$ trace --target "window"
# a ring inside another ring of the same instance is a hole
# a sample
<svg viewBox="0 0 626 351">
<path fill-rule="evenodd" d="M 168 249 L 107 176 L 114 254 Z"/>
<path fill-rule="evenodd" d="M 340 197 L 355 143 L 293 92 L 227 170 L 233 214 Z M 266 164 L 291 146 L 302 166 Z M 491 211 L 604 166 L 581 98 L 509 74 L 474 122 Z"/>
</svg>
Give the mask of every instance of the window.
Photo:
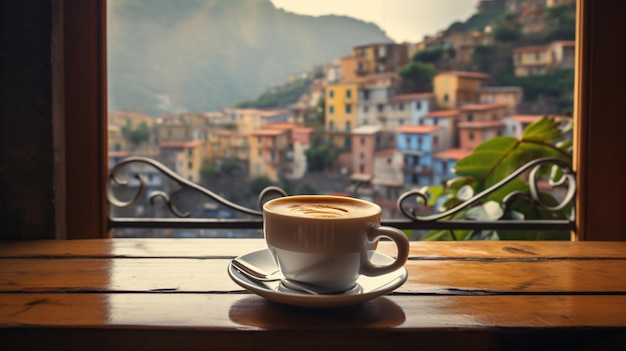
<svg viewBox="0 0 626 351">
<path fill-rule="evenodd" d="M 347 89 L 346 92 L 346 98 L 349 98 L 347 99 L 351 98 L 351 89 Z"/>
<path fill-rule="evenodd" d="M 345 112 L 346 114 L 350 114 L 351 112 L 351 106 L 352 108 L 351 104 L 346 104 L 345 107 Z"/>
<path fill-rule="evenodd" d="M 188 149 L 188 156 L 191 157 L 193 156 L 193 149 Z"/>
<path fill-rule="evenodd" d="M 469 132 L 468 137 L 469 140 L 472 141 L 474 140 L 474 134 L 473 132 Z"/>
<path fill-rule="evenodd" d="M 401 111 L 405 110 L 404 109 L 404 105 L 403 103 L 399 103 L 398 105 L 398 109 Z"/>
<path fill-rule="evenodd" d="M 446 92 L 446 94 L 444 94 L 444 102 L 448 102 L 449 100 L 449 96 Z"/>
<path fill-rule="evenodd" d="M 333 114 L 334 112 L 334 107 L 333 105 L 329 105 L 329 114 Z"/>
<path fill-rule="evenodd" d="M 595 96 L 602 96 L 605 91 L 607 96 L 613 96 L 611 90 L 602 88 L 600 82 L 603 82 L 605 86 L 611 86 L 613 91 L 621 87 L 616 81 L 615 84 L 607 84 L 607 81 L 612 82 L 610 77 L 602 76 L 595 76 L 583 75 L 583 82 L 588 83 L 582 91 L 579 91 L 577 97 L 582 97 L 581 104 L 585 107 L 585 111 L 581 112 L 583 117 L 589 114 L 590 108 L 591 111 L 602 112 L 607 107 L 602 107 L 597 101 L 592 103 L 586 100 L 589 89 L 594 90 Z M 583 56 L 583 62 L 585 63 L 584 70 L 590 70 L 593 72 L 603 72 L 602 64 L 609 64 L 614 63 L 610 56 L 610 51 L 606 51 L 605 46 L 599 45 L 600 49 L 593 52 L 585 52 Z M 608 39 L 602 38 L 608 36 L 610 37 L 614 34 L 603 30 L 606 26 L 595 17 L 591 17 L 591 11 L 586 10 L 586 14 L 583 14 L 586 21 L 595 20 L 599 25 L 597 29 L 592 29 L 588 26 L 582 26 L 582 30 L 600 43 Z M 582 122 L 586 128 L 582 132 L 584 137 L 582 142 L 587 143 L 587 138 L 593 139 L 598 135 L 604 135 L 604 133 L 596 133 L 597 130 L 603 128 L 599 124 L 585 118 Z M 615 8 L 610 6 L 606 8 L 596 7 L 587 0 L 583 0 L 578 3 L 582 4 L 588 8 L 594 8 L 596 12 L 611 18 L 611 8 L 614 12 Z M 615 218 L 619 216 L 610 217 L 611 207 L 606 206 L 599 206 L 609 214 L 603 215 L 598 211 L 593 212 L 600 214 L 599 218 L 607 219 L 607 223 L 615 223 Z M 601 179 L 603 175 L 593 172 L 592 168 L 586 168 L 586 159 L 583 155 L 583 162 L 582 164 L 583 172 L 589 172 L 589 176 L 594 180 Z M 592 153 L 596 152 L 602 148 L 596 142 L 590 149 L 583 152 L 583 154 Z M 586 219 L 595 225 L 601 225 L 600 221 L 594 217 L 585 216 L 584 219 Z M 595 60 L 595 65 L 589 65 L 589 57 L 593 57 Z M 606 97 L 605 106 L 613 106 Z M 582 189 L 585 194 L 595 200 L 595 197 L 591 194 L 586 194 L 586 190 Z M 610 128 L 604 129 L 610 133 Z M 586 208 L 592 205 L 585 205 Z M 577 116 L 578 124 L 580 121 Z M 602 184 L 602 182 L 598 183 L 593 184 Z M 91 23 L 96 23 L 96 20 Z M 610 116 L 610 113 L 605 114 Z M 588 134 L 591 130 L 591 135 Z M 597 62 L 601 62 L 599 65 Z"/>
<path fill-rule="evenodd" d="M 467 122 L 471 122 L 474 120 L 473 116 L 474 118 L 473 114 L 469 113 L 467 116 Z"/>
<path fill-rule="evenodd" d="M 350 131 L 351 129 L 351 123 L 350 121 L 346 121 L 345 126 L 346 131 Z"/>
<path fill-rule="evenodd" d="M 332 89 L 331 88 L 328 92 L 329 98 L 334 98 L 334 90 Z"/>
<path fill-rule="evenodd" d="M 384 105 L 382 104 L 377 104 L 377 108 L 378 112 L 383 112 L 384 110 Z"/>
<path fill-rule="evenodd" d="M 188 162 L 187 168 L 190 170 L 193 169 L 193 164 L 192 162 Z"/>
<path fill-rule="evenodd" d="M 422 103 L 420 102 L 422 101 L 417 101 L 415 104 L 415 106 L 417 110 L 421 110 Z"/>
<path fill-rule="evenodd" d="M 360 143 L 362 146 L 365 145 L 365 137 L 360 137 Z"/>
</svg>

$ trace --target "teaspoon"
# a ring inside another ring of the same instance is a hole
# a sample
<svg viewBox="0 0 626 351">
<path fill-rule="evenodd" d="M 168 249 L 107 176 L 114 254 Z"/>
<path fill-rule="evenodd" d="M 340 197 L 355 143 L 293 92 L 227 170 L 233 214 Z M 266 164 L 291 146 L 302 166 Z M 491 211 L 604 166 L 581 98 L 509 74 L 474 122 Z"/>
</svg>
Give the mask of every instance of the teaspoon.
<svg viewBox="0 0 626 351">
<path fill-rule="evenodd" d="M 323 288 L 291 280 L 284 277 L 282 273 L 278 270 L 271 273 L 267 273 L 259 267 L 255 266 L 249 262 L 236 258 L 232 260 L 232 265 L 239 271 L 247 277 L 258 282 L 266 282 L 279 281 L 286 287 L 290 289 L 314 295 L 340 293 L 336 291 Z"/>
</svg>

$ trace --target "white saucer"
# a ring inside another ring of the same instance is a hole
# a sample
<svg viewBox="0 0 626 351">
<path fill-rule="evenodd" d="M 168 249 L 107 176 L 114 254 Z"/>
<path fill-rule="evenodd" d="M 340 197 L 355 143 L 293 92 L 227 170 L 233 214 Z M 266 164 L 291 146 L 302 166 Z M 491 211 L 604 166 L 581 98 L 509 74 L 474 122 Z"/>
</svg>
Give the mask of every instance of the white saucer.
<svg viewBox="0 0 626 351">
<path fill-rule="evenodd" d="M 408 274 L 407 270 L 403 267 L 393 272 L 374 277 L 360 276 L 355 287 L 343 293 L 328 295 L 313 295 L 286 288 L 279 281 L 271 282 L 259 282 L 249 279 L 230 264 L 228 270 L 229 275 L 234 282 L 246 289 L 270 300 L 285 304 L 306 307 L 335 307 L 352 305 L 361 303 L 386 294 L 394 290 L 400 286 L 407 280 Z M 269 251 L 265 249 L 242 255 L 239 259 L 246 261 L 268 272 L 276 271 L 277 267 Z M 387 265 L 395 259 L 375 251 L 371 261 L 377 265 Z"/>
</svg>

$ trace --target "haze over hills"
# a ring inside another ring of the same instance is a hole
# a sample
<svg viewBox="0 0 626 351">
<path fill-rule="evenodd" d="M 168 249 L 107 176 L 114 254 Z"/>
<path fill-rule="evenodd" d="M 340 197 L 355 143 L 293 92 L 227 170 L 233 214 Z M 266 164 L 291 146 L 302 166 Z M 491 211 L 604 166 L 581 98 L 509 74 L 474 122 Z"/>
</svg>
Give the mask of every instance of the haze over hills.
<svg viewBox="0 0 626 351">
<path fill-rule="evenodd" d="M 135 111 L 154 116 L 160 116 L 167 113 L 189 111 L 214 111 L 239 101 L 254 98 L 271 86 L 282 83 L 287 75 L 309 70 L 315 66 L 349 54 L 355 45 L 392 41 L 378 26 L 343 16 L 328 16 L 314 17 L 294 14 L 278 9 L 268 0 L 108 0 L 108 61 L 109 109 L 114 110 Z"/>
</svg>

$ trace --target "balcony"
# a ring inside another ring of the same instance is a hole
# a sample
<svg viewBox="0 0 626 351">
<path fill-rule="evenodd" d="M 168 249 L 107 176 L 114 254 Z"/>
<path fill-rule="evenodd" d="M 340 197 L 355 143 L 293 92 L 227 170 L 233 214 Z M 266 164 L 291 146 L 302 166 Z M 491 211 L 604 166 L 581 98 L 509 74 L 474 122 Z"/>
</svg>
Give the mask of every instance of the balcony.
<svg viewBox="0 0 626 351">
<path fill-rule="evenodd" d="M 147 158 L 132 157 L 120 162 L 111 170 L 108 197 L 109 203 L 115 208 L 124 208 L 136 204 L 138 200 L 148 198 L 153 205 L 158 198 L 166 202 L 167 207 L 176 218 L 125 218 L 111 217 L 108 224 L 111 229 L 120 228 L 192 228 L 215 229 L 262 229 L 262 214 L 260 210 L 239 205 L 224 198 L 210 190 L 181 177 L 159 162 Z M 476 230 L 491 229 L 532 230 L 538 229 L 551 230 L 575 230 L 575 218 L 563 219 L 529 220 L 502 219 L 498 220 L 446 220 L 450 215 L 458 212 L 475 203 L 531 170 L 529 184 L 536 184 L 535 171 L 540 165 L 551 164 L 560 167 L 564 175 L 563 181 L 551 186 L 565 187 L 565 196 L 557 206 L 547 206 L 536 191 L 525 194 L 510 194 L 511 197 L 525 199 L 538 206 L 548 209 L 559 209 L 572 204 L 576 187 L 574 174 L 566 163 L 557 159 L 537 159 L 520 168 L 498 183 L 446 212 L 424 215 L 420 215 L 415 209 L 416 199 L 428 199 L 427 195 L 414 190 L 402 194 L 397 201 L 398 210 L 404 215 L 406 219 L 383 219 L 383 224 L 402 229 L 438 230 L 447 229 L 467 229 Z M 141 182 L 134 196 L 129 200 L 118 199 L 112 187 L 128 187 L 129 183 L 123 179 L 124 168 L 133 164 L 147 164 L 161 172 L 164 176 L 178 184 L 180 188 L 170 193 L 160 190 L 152 190 L 146 195 L 145 177 L 139 174 L 134 177 Z M 249 219 L 199 218 L 188 218 L 189 214 L 177 208 L 177 201 L 184 190 L 194 192 L 231 209 L 247 217 Z M 259 195 L 259 204 L 271 196 L 286 196 L 285 190 L 272 186 L 264 189 Z M 433 172 L 431 168 L 419 166 L 404 169 L 411 174 L 427 175 Z M 281 154 L 272 162 L 284 169 L 288 163 L 279 161 L 285 159 L 286 155 Z M 358 197 L 358 192 L 352 196 Z"/>
<path fill-rule="evenodd" d="M 429 175 L 433 173 L 433 168 L 422 165 L 408 166 L 404 165 L 406 166 L 403 166 L 403 172 L 409 174 L 420 174 Z"/>
</svg>

